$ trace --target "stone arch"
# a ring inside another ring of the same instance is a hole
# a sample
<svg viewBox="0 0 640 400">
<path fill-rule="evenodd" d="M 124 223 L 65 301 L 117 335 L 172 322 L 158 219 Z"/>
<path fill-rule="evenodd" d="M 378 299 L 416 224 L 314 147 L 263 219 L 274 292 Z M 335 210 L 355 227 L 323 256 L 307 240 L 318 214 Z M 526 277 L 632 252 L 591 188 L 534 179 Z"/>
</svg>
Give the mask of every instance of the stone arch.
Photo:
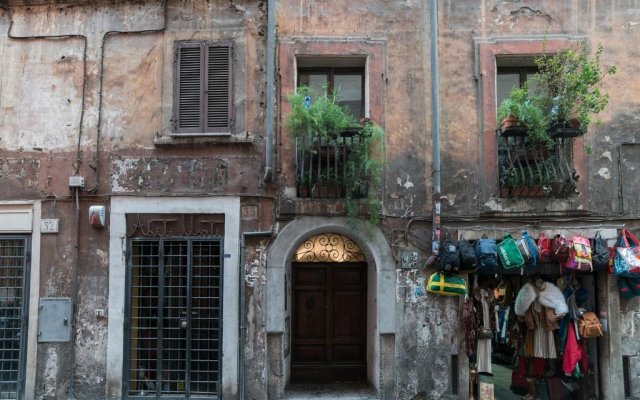
<svg viewBox="0 0 640 400">
<path fill-rule="evenodd" d="M 280 397 L 288 378 L 288 360 L 284 350 L 287 338 L 287 322 L 288 312 L 285 308 L 286 298 L 290 291 L 290 282 L 286 282 L 286 277 L 290 272 L 293 255 L 299 245 L 309 237 L 322 233 L 332 232 L 348 236 L 357 244 L 366 256 L 369 274 L 373 279 L 370 290 L 371 295 L 368 304 L 368 314 L 372 323 L 369 336 L 372 340 L 369 361 L 371 365 L 370 377 L 373 384 L 378 389 L 382 386 L 380 380 L 386 376 L 385 366 L 390 364 L 381 358 L 382 346 L 393 346 L 395 330 L 395 288 L 396 284 L 395 263 L 390 245 L 378 227 L 371 227 L 364 221 L 344 218 L 302 217 L 289 222 L 278 234 L 267 255 L 267 288 L 266 293 L 268 346 L 269 368 L 282 370 L 268 372 L 269 393 L 274 397 Z M 383 335 L 393 340 L 383 345 L 381 339 Z"/>
</svg>

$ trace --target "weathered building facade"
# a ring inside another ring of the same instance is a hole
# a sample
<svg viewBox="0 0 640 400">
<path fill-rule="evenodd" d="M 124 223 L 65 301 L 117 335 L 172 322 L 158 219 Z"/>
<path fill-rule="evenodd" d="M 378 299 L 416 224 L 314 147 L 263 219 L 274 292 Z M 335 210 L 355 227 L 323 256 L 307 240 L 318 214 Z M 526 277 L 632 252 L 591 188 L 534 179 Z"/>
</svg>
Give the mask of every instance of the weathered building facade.
<svg viewBox="0 0 640 400">
<path fill-rule="evenodd" d="M 0 252 L 3 346 L 0 398 L 61 399 L 72 393 L 77 399 L 220 396 L 224 398 L 283 399 L 293 382 L 349 376 L 368 383 L 378 398 L 468 398 L 469 362 L 465 352 L 460 300 L 425 293 L 434 224 L 452 237 L 502 236 L 506 232 L 603 234 L 612 243 L 622 227 L 633 230 L 640 220 L 636 197 L 640 122 L 637 71 L 640 8 L 636 2 L 440 1 L 434 16 L 427 1 L 179 1 L 9 1 L 0 8 Z M 534 55 L 559 51 L 576 43 L 603 44 L 602 62 L 618 68 L 602 85 L 612 97 L 598 124 L 582 137 L 565 141 L 577 181 L 575 193 L 537 198 L 500 197 L 499 142 L 495 132 L 500 73 L 530 66 Z M 291 108 L 285 99 L 300 85 L 340 87 L 352 112 L 385 128 L 381 223 L 371 227 L 363 218 L 346 217 L 346 199 L 303 195 L 296 189 L 304 156 L 284 125 Z M 594 344 L 598 398 L 615 399 L 639 395 L 640 386 L 624 384 L 640 370 L 636 340 L 637 300 L 619 299 L 615 277 L 602 272 L 589 276 L 595 310 L 610 330 Z M 304 246 L 316 246 L 339 256 L 305 259 Z M 433 119 L 438 120 L 439 144 L 435 150 Z M 439 103 L 434 103 L 434 77 L 439 81 Z M 440 193 L 432 187 L 436 173 L 442 182 Z M 430 46 L 437 39 L 438 59 Z M 442 161 L 434 171 L 435 155 Z"/>
</svg>

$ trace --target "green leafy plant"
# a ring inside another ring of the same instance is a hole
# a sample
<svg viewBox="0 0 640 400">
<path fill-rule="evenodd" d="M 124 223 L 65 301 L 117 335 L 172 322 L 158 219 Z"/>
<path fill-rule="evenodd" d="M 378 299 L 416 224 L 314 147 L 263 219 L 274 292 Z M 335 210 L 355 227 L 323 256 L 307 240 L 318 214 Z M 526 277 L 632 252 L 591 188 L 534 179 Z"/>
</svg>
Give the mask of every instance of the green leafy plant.
<svg viewBox="0 0 640 400">
<path fill-rule="evenodd" d="M 531 142 L 538 142 L 550 145 L 552 144 L 548 134 L 548 119 L 544 109 L 545 100 L 544 96 L 531 93 L 527 84 L 521 87 L 514 87 L 509 94 L 509 96 L 502 101 L 498 109 L 497 116 L 497 125 L 499 126 L 504 119 L 510 117 L 515 117 L 519 125 L 526 127 L 528 132 L 528 137 Z"/>
<path fill-rule="evenodd" d="M 375 225 L 379 223 L 382 208 L 381 191 L 384 162 L 384 129 L 370 121 L 360 125 L 347 109 L 338 104 L 339 94 L 335 91 L 331 93 L 325 84 L 321 97 L 311 99 L 312 91 L 307 87 L 299 87 L 296 92 L 287 96 L 287 100 L 291 106 L 291 110 L 284 119 L 288 133 L 298 139 L 303 139 L 301 145 L 312 152 L 319 139 L 322 145 L 336 144 L 345 145 L 337 140 L 343 132 L 350 128 L 359 128 L 350 145 L 345 167 L 346 171 L 345 182 L 341 182 L 343 177 L 328 166 L 321 166 L 317 176 L 317 183 L 344 184 L 346 191 L 346 212 L 349 217 L 356 217 L 359 213 L 358 204 L 363 205 L 370 224 Z"/>
<path fill-rule="evenodd" d="M 347 194 L 346 210 L 348 216 L 352 217 L 356 216 L 358 211 L 355 198 L 366 194 L 365 203 L 369 223 L 375 225 L 379 223 L 382 206 L 380 194 L 384 164 L 384 130 L 372 122 L 366 122 L 360 133 L 358 145 L 354 148 L 347 161 L 347 180 L 346 184 Z"/>
<path fill-rule="evenodd" d="M 342 131 L 357 124 L 355 118 L 344 108 L 338 104 L 339 95 L 335 92 L 331 93 L 326 85 L 323 88 L 324 94 L 312 100 L 312 92 L 310 88 L 305 86 L 299 87 L 294 93 L 287 95 L 287 100 L 291 106 L 291 110 L 287 115 L 285 121 L 287 131 L 292 135 L 297 138 L 311 139 L 318 138 L 328 139 L 330 141 L 334 140 Z M 306 143 L 310 143 L 309 139 Z"/>
<path fill-rule="evenodd" d="M 609 100 L 609 95 L 601 91 L 599 85 L 603 78 L 616 72 L 615 65 L 603 70 L 600 64 L 603 49 L 602 45 L 598 45 L 593 55 L 584 43 L 561 51 L 552 55 L 544 55 L 537 57 L 535 61 L 539 69 L 536 79 L 538 83 L 536 93 L 545 100 L 544 106 L 548 113 L 551 124 L 566 126 L 570 124 L 572 120 L 577 120 L 582 130 L 586 132 L 589 124 L 593 122 L 595 116 L 605 108 Z"/>
</svg>

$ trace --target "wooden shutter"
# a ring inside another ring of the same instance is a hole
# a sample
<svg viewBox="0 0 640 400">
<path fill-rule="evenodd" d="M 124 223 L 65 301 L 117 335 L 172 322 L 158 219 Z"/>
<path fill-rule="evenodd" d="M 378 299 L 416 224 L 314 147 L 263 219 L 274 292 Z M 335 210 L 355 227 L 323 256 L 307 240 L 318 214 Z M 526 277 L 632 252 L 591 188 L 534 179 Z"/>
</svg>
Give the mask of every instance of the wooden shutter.
<svg viewBox="0 0 640 400">
<path fill-rule="evenodd" d="M 203 97 L 202 78 L 203 64 L 202 59 L 203 47 L 201 43 L 190 43 L 179 43 L 177 49 L 177 66 L 176 71 L 177 79 L 175 104 L 177 109 L 175 113 L 177 118 L 176 125 L 176 133 L 194 133 L 203 132 L 202 115 L 202 105 Z"/>
<path fill-rule="evenodd" d="M 230 133 L 232 115 L 232 76 L 231 59 L 232 53 L 230 43 L 178 42 L 176 50 L 176 81 L 174 97 L 174 106 L 176 122 L 175 134 Z"/>
<path fill-rule="evenodd" d="M 207 65 L 206 102 L 206 127 L 208 132 L 229 132 L 231 125 L 231 63 L 231 49 L 229 45 L 218 46 L 210 45 L 208 48 Z"/>
</svg>

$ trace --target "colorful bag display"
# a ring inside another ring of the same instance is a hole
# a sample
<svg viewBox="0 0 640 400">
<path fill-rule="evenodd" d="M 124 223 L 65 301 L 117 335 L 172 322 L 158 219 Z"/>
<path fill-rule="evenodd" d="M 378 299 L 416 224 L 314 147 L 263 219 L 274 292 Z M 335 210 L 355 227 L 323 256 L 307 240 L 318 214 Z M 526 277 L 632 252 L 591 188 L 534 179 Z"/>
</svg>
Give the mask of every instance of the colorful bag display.
<svg viewBox="0 0 640 400">
<path fill-rule="evenodd" d="M 567 269 L 586 272 L 592 271 L 591 248 L 589 239 L 578 235 L 579 236 L 573 236 L 569 242 L 571 246 L 570 249 L 570 254 L 567 260 L 563 265 Z"/>
<path fill-rule="evenodd" d="M 506 269 L 521 267 L 523 266 L 525 262 L 521 254 L 515 241 L 509 233 L 503 237 L 502 241 L 498 245 L 498 254 L 503 267 Z"/>
<path fill-rule="evenodd" d="M 592 265 L 593 271 L 601 271 L 606 270 L 609 264 L 610 258 L 609 248 L 605 239 L 602 238 L 599 232 L 597 232 L 594 238 L 590 240 L 591 247 L 592 253 Z"/>
<path fill-rule="evenodd" d="M 465 279 L 462 276 L 453 274 L 446 274 L 439 270 L 431 275 L 428 280 L 426 290 L 431 293 L 448 296 L 458 296 L 467 294 L 467 287 Z"/>
<path fill-rule="evenodd" d="M 616 252 L 613 263 L 613 273 L 617 276 L 629 276 L 635 274 L 640 274 L 640 244 L 633 234 L 625 229 L 622 230 L 616 244 Z"/>
</svg>

